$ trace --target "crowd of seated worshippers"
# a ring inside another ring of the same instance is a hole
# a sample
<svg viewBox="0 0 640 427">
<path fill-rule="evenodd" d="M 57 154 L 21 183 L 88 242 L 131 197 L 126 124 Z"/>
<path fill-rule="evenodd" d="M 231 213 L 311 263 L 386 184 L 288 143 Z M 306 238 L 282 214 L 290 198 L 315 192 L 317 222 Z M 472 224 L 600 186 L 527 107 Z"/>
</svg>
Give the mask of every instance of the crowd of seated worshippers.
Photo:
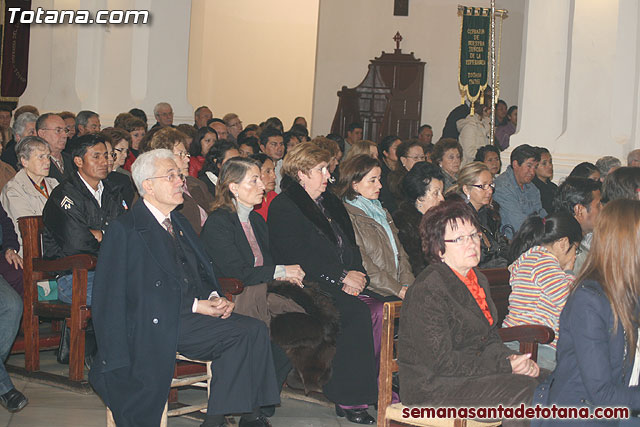
<svg viewBox="0 0 640 427">
<path fill-rule="evenodd" d="M 308 290 L 329 297 L 331 307 L 339 314 L 339 331 L 332 352 L 324 353 L 328 375 L 311 379 L 302 367 L 309 359 L 291 361 L 304 387 L 314 383 L 335 406 L 336 414 L 358 424 L 375 423 L 366 409 L 376 402 L 383 302 L 403 299 L 403 315 L 413 318 L 400 332 L 400 395 L 406 404 L 472 404 L 512 404 L 529 401 L 540 380 L 554 367 L 565 369 L 576 360 L 565 361 L 571 345 L 581 349 L 576 331 L 562 325 L 563 307 L 573 307 L 569 316 L 578 316 L 575 306 L 583 303 L 584 284 L 596 278 L 603 289 L 613 289 L 608 275 L 596 273 L 608 268 L 606 259 L 596 257 L 608 241 L 607 226 L 600 221 L 603 206 L 617 202 L 606 218 L 635 215 L 634 207 L 620 205 L 638 199 L 640 185 L 640 152 L 630 152 L 626 168 L 613 156 L 578 164 L 559 185 L 554 184 L 552 156 L 547 149 L 523 144 L 512 149 L 509 164 L 503 170 L 499 151 L 507 147 L 517 121 L 517 107 L 499 101 L 500 146 L 485 145 L 474 138 L 473 126 L 485 126 L 482 114 L 457 118 L 462 142 L 453 133 L 432 144 L 433 131 L 430 125 L 421 125 L 419 138 L 404 140 L 395 135 L 384 136 L 379 144 L 363 139 L 363 125 L 350 123 L 345 135 L 310 136 L 306 120 L 299 116 L 288 131 L 277 117 L 244 126 L 238 114 L 230 113 L 218 120 L 206 105 L 194 111 L 194 125 L 174 125 L 171 105 L 163 101 L 154 107 L 155 125 L 148 131 L 146 114 L 136 108 L 118 115 L 113 126 L 101 130 L 100 115 L 94 111 L 43 113 L 28 105 L 14 111 L 12 127 L 2 126 L 3 152 L 0 158 L 0 290 L 17 310 L 23 290 L 21 237 L 17 227 L 19 217 L 41 215 L 44 223 L 43 254 L 49 260 L 77 254 L 97 254 L 111 222 L 142 201 L 130 170 L 140 154 L 160 149 L 170 150 L 179 171 L 183 201 L 176 209 L 201 238 L 218 275 L 240 278 L 251 291 L 239 298 L 238 311 L 268 323 L 274 315 L 304 311 L 294 300 L 280 301 L 273 292 L 255 297 L 260 286 L 276 279 L 303 287 L 306 281 L 318 285 Z M 496 313 L 485 278 L 478 268 L 509 267 L 512 290 L 504 326 L 543 324 L 555 330 L 556 340 L 539 348 L 538 364 L 517 353 L 517 347 L 502 345 L 496 333 Z M 11 411 L 20 410 L 27 402 L 0 371 L 0 403 Z M 277 380 L 294 385 L 288 353 L 272 342 Z M 73 283 L 70 272 L 63 272 L 56 280 L 58 299 L 70 303 Z M 458 311 L 469 325 L 477 323 L 470 312 L 483 321 L 461 335 L 450 316 Z M 509 400 L 499 399 L 487 386 L 491 384 L 514 391 Z M 0 319 L 0 326 L 15 337 L 15 316 Z M 443 376 L 457 379 L 444 387 L 423 387 L 424 381 L 436 385 Z M 476 361 L 470 352 L 480 341 L 485 357 Z M 620 305 L 610 308 L 619 315 L 628 316 L 632 307 Z M 628 393 L 613 375 L 607 381 L 622 394 Z M 623 317 L 620 326 L 625 331 L 639 319 Z M 89 272 L 87 305 L 91 306 L 93 274 Z M 478 377 L 475 383 L 455 383 L 470 376 Z M 446 297 L 449 292 L 458 299 L 454 307 Z M 9 352 L 0 347 L 0 358 Z M 621 236 L 633 233 L 618 229 Z"/>
</svg>

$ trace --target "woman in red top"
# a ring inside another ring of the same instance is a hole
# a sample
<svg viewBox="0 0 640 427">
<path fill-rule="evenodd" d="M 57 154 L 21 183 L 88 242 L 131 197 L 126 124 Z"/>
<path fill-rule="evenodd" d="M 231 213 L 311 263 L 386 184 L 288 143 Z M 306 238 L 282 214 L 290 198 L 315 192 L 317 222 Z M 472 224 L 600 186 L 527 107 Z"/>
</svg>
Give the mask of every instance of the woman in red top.
<svg viewBox="0 0 640 427">
<path fill-rule="evenodd" d="M 423 251 L 430 264 L 408 289 L 403 302 L 401 319 L 410 319 L 400 323 L 398 349 L 399 378 L 401 383 L 400 396 L 403 404 L 434 407 L 495 407 L 501 404 L 505 407 L 514 407 L 531 402 L 539 373 L 538 365 L 530 359 L 531 354 L 517 354 L 502 343 L 497 331 L 497 310 L 491 299 L 487 278 L 476 268 L 481 256 L 479 224 L 475 212 L 463 201 L 447 200 L 426 212 L 419 226 Z M 504 420 L 502 425 L 528 424 L 528 420 Z"/>
<path fill-rule="evenodd" d="M 191 157 L 189 163 L 189 175 L 197 178 L 199 173 L 203 166 L 205 161 L 205 156 L 217 141 L 218 137 L 217 132 L 211 128 L 207 127 L 203 127 L 198 130 L 197 134 L 189 148 L 189 153 Z"/>
<path fill-rule="evenodd" d="M 275 166 L 271 158 L 262 152 L 248 156 L 252 159 L 256 160 L 260 163 L 261 179 L 265 186 L 265 191 L 261 203 L 254 206 L 254 210 L 258 213 L 267 221 L 269 206 L 271 202 L 278 194 L 274 191 L 276 182 Z"/>
</svg>

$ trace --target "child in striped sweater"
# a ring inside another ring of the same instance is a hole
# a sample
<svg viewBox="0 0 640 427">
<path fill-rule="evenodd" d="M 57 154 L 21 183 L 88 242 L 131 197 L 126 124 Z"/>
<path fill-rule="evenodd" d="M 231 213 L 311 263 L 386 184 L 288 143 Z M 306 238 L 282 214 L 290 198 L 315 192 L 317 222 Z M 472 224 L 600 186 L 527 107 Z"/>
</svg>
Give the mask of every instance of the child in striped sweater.
<svg viewBox="0 0 640 427">
<path fill-rule="evenodd" d="M 531 216 L 524 222 L 510 247 L 510 256 L 513 263 L 509 266 L 511 291 L 508 312 L 502 326 L 507 327 L 530 324 L 539 324 L 552 328 L 556 335 L 555 340 L 549 345 L 540 345 L 538 353 L 538 363 L 540 367 L 552 370 L 555 366 L 555 349 L 558 337 L 559 317 L 567 298 L 570 286 L 576 277 L 566 271 L 572 270 L 576 255 L 576 251 L 582 238 L 581 227 L 574 217 L 562 212 L 543 218 Z"/>
</svg>

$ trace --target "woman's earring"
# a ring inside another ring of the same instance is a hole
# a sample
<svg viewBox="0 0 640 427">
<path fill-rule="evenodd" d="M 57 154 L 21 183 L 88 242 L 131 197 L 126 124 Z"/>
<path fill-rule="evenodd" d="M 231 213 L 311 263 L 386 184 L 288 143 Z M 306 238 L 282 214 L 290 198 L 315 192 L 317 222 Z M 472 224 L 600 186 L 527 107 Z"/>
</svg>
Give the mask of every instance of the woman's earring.
<svg viewBox="0 0 640 427">
<path fill-rule="evenodd" d="M 469 203 L 470 199 L 469 195 L 466 193 L 464 193 L 465 197 L 465 202 Z"/>
</svg>

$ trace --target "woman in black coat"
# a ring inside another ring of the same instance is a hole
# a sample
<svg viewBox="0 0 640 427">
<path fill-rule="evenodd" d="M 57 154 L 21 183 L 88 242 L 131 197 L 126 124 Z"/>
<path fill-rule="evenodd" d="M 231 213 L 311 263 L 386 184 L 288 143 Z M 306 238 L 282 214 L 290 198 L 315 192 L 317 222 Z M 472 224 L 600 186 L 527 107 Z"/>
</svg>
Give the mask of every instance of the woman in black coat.
<svg viewBox="0 0 640 427">
<path fill-rule="evenodd" d="M 402 191 L 405 198 L 393 215 L 393 219 L 398 230 L 398 237 L 409 259 L 413 274 L 417 277 L 427 265 L 422 249 L 422 245 L 418 230 L 423 214 L 444 200 L 443 195 L 443 187 L 444 177 L 440 167 L 428 162 L 419 162 L 406 174 L 402 181 Z"/>
<path fill-rule="evenodd" d="M 357 298 L 368 283 L 351 223 L 343 204 L 337 197 L 326 190 L 329 174 L 327 167 L 331 156 L 328 152 L 310 143 L 302 143 L 292 149 L 285 158 L 282 169 L 283 178 L 281 184 L 282 192 L 270 205 L 268 220 L 270 240 L 274 262 L 284 264 L 299 264 L 305 271 L 307 280 L 318 282 L 322 290 L 333 297 L 334 303 L 340 312 L 340 332 L 337 338 L 335 356 L 332 363 L 333 375 L 323 389 L 325 396 L 336 404 L 336 413 L 340 416 L 346 416 L 350 421 L 362 424 L 374 424 L 374 419 L 366 412 L 367 404 L 377 401 L 376 368 L 375 364 L 371 317 L 368 306 Z"/>
</svg>

